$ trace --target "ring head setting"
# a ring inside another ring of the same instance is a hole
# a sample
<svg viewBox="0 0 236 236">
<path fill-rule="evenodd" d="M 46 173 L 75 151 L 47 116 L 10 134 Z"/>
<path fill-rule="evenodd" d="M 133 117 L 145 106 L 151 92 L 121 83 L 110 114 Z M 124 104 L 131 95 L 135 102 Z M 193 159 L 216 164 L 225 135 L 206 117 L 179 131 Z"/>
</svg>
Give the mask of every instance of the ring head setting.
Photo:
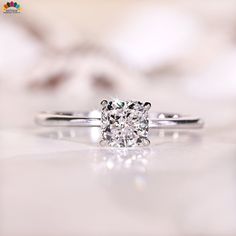
<svg viewBox="0 0 236 236">
<path fill-rule="evenodd" d="M 131 101 L 112 100 L 110 101 L 103 100 L 101 103 L 102 108 L 101 111 L 101 119 L 102 139 L 100 143 L 103 145 L 106 145 L 114 147 L 128 147 L 145 146 L 149 145 L 150 141 L 148 139 L 148 125 L 149 127 L 148 111 L 152 105 L 149 102 Z"/>
</svg>

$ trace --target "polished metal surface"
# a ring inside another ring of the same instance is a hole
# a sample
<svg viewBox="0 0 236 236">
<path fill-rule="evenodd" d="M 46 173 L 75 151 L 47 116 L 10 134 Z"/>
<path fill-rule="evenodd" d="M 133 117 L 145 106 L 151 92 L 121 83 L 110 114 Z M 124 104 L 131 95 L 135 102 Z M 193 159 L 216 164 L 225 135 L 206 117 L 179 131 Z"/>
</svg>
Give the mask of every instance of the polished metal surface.
<svg viewBox="0 0 236 236">
<path fill-rule="evenodd" d="M 35 120 L 37 124 L 44 126 L 64 126 L 87 127 L 101 127 L 101 116 L 100 112 L 95 110 L 90 112 L 42 112 L 37 115 Z M 154 112 L 149 114 L 149 128 L 188 128 L 192 129 L 197 128 L 202 128 L 204 123 L 202 119 L 197 117 L 186 116 L 174 113 L 160 113 Z"/>
</svg>

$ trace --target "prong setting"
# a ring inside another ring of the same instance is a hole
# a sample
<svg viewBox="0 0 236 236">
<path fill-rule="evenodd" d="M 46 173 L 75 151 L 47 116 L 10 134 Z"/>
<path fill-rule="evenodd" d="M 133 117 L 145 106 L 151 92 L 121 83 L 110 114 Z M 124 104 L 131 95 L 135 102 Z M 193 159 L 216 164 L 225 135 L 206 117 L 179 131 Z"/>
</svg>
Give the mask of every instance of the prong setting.
<svg viewBox="0 0 236 236">
<path fill-rule="evenodd" d="M 151 103 L 150 102 L 146 102 L 145 101 L 144 106 L 146 110 L 150 110 L 151 107 Z"/>
<path fill-rule="evenodd" d="M 150 144 L 150 140 L 146 137 L 142 137 L 141 139 L 140 137 L 139 144 L 139 145 L 144 146 L 148 146 Z"/>
<path fill-rule="evenodd" d="M 106 100 L 102 100 L 100 104 L 104 107 L 108 104 L 108 101 Z"/>
</svg>

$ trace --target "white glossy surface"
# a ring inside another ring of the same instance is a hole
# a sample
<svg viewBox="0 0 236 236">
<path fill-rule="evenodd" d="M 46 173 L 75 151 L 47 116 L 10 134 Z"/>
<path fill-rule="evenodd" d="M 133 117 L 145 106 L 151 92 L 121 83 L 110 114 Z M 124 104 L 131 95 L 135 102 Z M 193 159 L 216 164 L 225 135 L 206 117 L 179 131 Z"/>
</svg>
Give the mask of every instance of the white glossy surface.
<svg viewBox="0 0 236 236">
<path fill-rule="evenodd" d="M 153 131 L 150 138 L 152 143 L 148 148 L 123 149 L 101 148 L 95 143 L 99 138 L 99 130 L 92 128 L 92 134 L 86 129 L 47 129 L 43 128 L 19 129 L 4 129 L 0 131 L 1 157 L 0 163 L 1 177 L 1 235 L 7 236 L 16 235 L 119 235 L 213 235 L 232 235 L 236 233 L 235 222 L 236 216 L 235 161 L 236 150 L 235 134 L 226 133 L 223 139 L 216 135 L 212 135 L 210 130 L 190 132 Z"/>
</svg>

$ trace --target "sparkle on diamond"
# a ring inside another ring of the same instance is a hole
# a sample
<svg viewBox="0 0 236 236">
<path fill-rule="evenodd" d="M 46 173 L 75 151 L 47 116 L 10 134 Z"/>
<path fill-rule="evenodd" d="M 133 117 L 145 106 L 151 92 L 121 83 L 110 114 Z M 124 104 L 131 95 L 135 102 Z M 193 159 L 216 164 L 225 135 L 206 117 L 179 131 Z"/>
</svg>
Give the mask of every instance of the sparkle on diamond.
<svg viewBox="0 0 236 236">
<path fill-rule="evenodd" d="M 138 101 L 127 101 L 113 100 L 115 101 L 110 101 L 105 105 L 103 106 L 101 119 L 102 121 L 102 136 L 104 141 L 110 146 L 123 147 L 127 147 L 145 145 L 148 141 L 147 137 L 148 133 L 148 109 L 143 105 L 145 104 Z"/>
</svg>

